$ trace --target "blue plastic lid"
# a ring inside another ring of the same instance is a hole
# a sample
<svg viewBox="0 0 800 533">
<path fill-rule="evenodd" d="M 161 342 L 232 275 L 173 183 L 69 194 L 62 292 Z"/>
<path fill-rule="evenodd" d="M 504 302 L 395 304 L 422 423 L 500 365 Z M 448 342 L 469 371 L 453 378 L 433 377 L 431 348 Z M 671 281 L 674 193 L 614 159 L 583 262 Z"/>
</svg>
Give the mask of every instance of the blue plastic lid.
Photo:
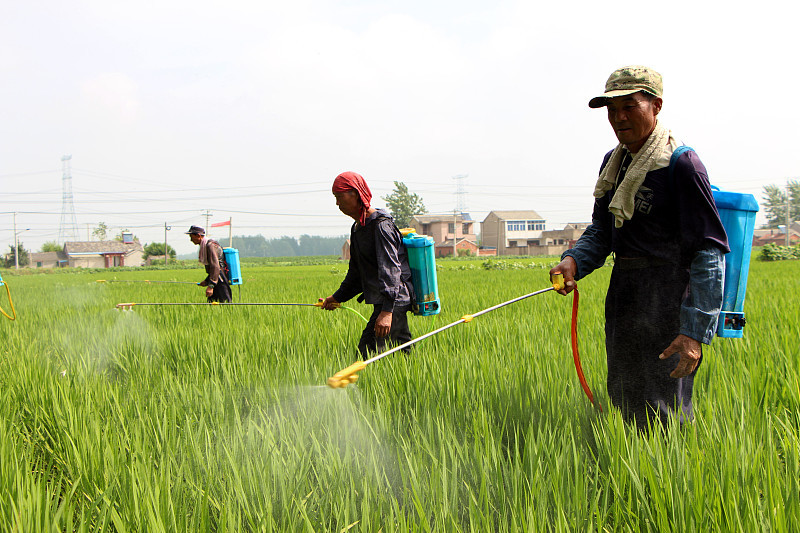
<svg viewBox="0 0 800 533">
<path fill-rule="evenodd" d="M 403 238 L 403 242 L 407 247 L 418 248 L 429 246 L 434 244 L 433 238 L 425 235 L 411 234 Z"/>
<path fill-rule="evenodd" d="M 759 205 L 755 198 L 752 194 L 738 193 L 730 191 L 724 191 L 712 186 L 714 200 L 718 209 L 727 209 L 734 210 L 755 212 L 759 211 Z"/>
</svg>

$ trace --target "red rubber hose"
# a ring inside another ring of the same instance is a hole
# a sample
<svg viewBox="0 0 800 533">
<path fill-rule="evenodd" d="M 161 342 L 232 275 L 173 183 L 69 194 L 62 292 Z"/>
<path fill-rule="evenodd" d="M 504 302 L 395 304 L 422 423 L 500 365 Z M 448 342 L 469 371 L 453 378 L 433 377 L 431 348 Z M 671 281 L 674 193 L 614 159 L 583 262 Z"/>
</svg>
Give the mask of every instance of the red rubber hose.
<svg viewBox="0 0 800 533">
<path fill-rule="evenodd" d="M 602 412 L 602 408 L 600 404 L 595 402 L 594 398 L 585 378 L 582 368 L 579 355 L 577 333 L 577 324 L 579 301 L 579 293 L 577 285 L 573 292 L 574 295 L 573 300 L 571 330 L 571 340 L 574 362 L 577 374 L 581 385 L 586 395 L 591 403 Z"/>
</svg>

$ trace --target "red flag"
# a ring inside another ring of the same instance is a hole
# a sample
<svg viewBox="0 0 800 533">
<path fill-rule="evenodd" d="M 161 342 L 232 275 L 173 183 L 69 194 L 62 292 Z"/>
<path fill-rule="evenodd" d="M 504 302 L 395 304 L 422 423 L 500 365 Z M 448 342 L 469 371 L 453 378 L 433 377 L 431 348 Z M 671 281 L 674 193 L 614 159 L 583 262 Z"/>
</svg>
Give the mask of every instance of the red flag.
<svg viewBox="0 0 800 533">
<path fill-rule="evenodd" d="M 231 220 L 229 220 L 227 221 L 211 224 L 210 228 L 211 227 L 213 227 L 230 226 L 231 222 Z"/>
</svg>

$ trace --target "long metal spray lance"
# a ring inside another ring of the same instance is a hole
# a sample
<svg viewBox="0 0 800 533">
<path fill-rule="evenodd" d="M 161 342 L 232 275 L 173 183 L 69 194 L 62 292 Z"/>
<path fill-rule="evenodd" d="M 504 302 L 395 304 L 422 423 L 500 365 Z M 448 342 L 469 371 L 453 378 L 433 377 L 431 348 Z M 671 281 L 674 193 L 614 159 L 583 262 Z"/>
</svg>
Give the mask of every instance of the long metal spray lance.
<svg viewBox="0 0 800 533">
<path fill-rule="evenodd" d="M 327 380 L 328 386 L 332 388 L 345 388 L 348 384 L 357 382 L 358 377 L 357 373 L 369 365 L 389 355 L 457 325 L 470 322 L 476 317 L 527 298 L 550 291 L 564 289 L 563 274 L 553 274 L 553 286 L 524 295 L 493 306 L 475 313 L 462 316 L 461 319 L 384 352 L 364 361 L 359 361 L 336 373 Z M 592 404 L 597 406 L 583 374 L 577 352 L 577 332 L 575 327 L 577 315 L 577 292 L 576 292 L 573 309 L 573 325 L 572 330 L 574 359 L 579 378 L 584 391 Z"/>
<path fill-rule="evenodd" d="M 185 284 L 200 285 L 194 282 L 155 280 L 109 280 L 99 279 L 95 281 L 98 283 L 156 283 L 179 284 Z"/>
<path fill-rule="evenodd" d="M 131 310 L 135 306 L 218 306 L 222 307 L 233 306 L 285 306 L 322 307 L 322 301 L 314 303 L 278 303 L 256 302 L 151 302 L 139 303 L 133 302 L 116 304 L 116 308 L 120 310 Z M 335 307 L 344 309 L 353 312 L 366 322 L 369 321 L 356 310 L 350 307 L 335 303 Z"/>
</svg>

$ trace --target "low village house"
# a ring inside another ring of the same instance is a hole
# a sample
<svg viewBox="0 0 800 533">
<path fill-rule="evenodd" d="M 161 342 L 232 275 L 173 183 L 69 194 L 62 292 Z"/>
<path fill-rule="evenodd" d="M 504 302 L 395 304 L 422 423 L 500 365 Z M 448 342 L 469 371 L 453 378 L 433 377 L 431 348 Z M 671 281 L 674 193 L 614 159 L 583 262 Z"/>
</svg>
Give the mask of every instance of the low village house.
<svg viewBox="0 0 800 533">
<path fill-rule="evenodd" d="M 590 223 L 567 223 L 563 229 L 553 230 L 546 230 L 546 220 L 533 210 L 521 210 L 519 211 L 491 211 L 481 224 L 481 241 L 484 246 L 496 248 L 498 255 L 526 255 L 530 256 L 545 255 L 559 256 L 574 244 Z"/>
<path fill-rule="evenodd" d="M 481 224 L 481 234 L 480 241 L 475 231 L 476 224 L 468 213 L 435 215 L 415 215 L 412 219 L 412 226 L 417 234 L 430 236 L 434 241 L 436 257 L 454 256 L 454 247 L 459 255 L 479 256 L 524 255 L 532 256 L 543 255 L 558 256 L 575 243 L 590 223 L 569 223 L 562 229 L 546 230 L 546 221 L 534 210 L 521 210 L 519 211 L 491 211 Z M 343 244 L 341 259 L 349 260 L 349 239 Z"/>
<path fill-rule="evenodd" d="M 30 253 L 28 268 L 55 268 L 60 267 L 107 268 L 119 266 L 137 267 L 145 265 L 144 250 L 140 242 L 134 239 L 132 233 L 123 233 L 121 241 L 116 240 L 108 241 L 85 241 L 65 242 L 63 251 Z"/>
<path fill-rule="evenodd" d="M 435 254 L 438 257 L 454 256 L 454 248 L 459 255 L 468 255 L 472 256 L 485 255 L 493 255 L 493 251 L 487 253 L 479 248 L 477 236 L 474 231 L 474 222 L 468 213 L 455 213 L 444 215 L 415 215 L 412 219 L 412 224 L 417 234 L 430 236 L 434 240 Z"/>
</svg>

